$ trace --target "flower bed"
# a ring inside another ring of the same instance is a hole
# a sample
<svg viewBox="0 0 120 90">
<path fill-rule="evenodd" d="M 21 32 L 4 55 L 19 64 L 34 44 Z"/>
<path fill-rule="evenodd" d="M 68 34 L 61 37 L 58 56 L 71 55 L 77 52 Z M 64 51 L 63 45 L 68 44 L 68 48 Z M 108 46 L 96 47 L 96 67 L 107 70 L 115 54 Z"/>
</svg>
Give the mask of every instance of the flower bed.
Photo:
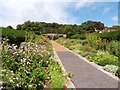
<svg viewBox="0 0 120 90">
<path fill-rule="evenodd" d="M 1 84 L 1 88 L 6 89 L 32 89 L 49 88 L 63 88 L 63 87 L 65 81 L 65 77 L 61 74 L 63 73 L 61 68 L 58 63 L 54 60 L 53 56 L 52 49 L 51 45 L 48 40 L 41 36 L 35 36 L 38 38 L 31 39 L 26 42 L 23 42 L 18 46 L 14 44 L 11 45 L 4 40 L 1 42 L 1 46 L 0 51 L 2 55 L 2 65 L 1 69 L 2 73 L 1 74 L 2 79 Z"/>
</svg>

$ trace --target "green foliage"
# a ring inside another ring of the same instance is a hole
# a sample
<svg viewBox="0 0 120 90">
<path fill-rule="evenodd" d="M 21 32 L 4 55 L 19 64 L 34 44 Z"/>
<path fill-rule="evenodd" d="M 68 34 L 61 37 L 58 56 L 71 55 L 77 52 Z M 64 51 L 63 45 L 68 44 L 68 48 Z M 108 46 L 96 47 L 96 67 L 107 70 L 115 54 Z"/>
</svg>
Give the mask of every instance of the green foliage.
<svg viewBox="0 0 120 90">
<path fill-rule="evenodd" d="M 74 39 L 80 39 L 84 40 L 86 37 L 86 35 L 84 34 L 77 34 L 75 35 L 70 36 L 67 38 Z"/>
<path fill-rule="evenodd" d="M 2 29 L 2 37 L 5 38 L 9 39 L 8 43 L 9 41 L 10 44 L 14 44 L 13 43 L 17 45 L 20 45 L 21 42 L 27 41 L 36 42 L 37 41 L 38 42 L 43 39 L 44 38 L 42 36 L 34 34 L 33 32 L 22 31 L 13 29 L 3 28 Z M 41 37 L 43 38 L 41 39 L 40 37 Z"/>
<path fill-rule="evenodd" d="M 88 43 L 91 47 L 96 46 L 96 41 L 100 39 L 101 38 L 96 37 L 98 36 L 88 34 L 87 36 L 86 34 L 86 39 Z"/>
<path fill-rule="evenodd" d="M 11 26 L 7 26 L 8 29 L 13 29 L 13 27 Z"/>
<path fill-rule="evenodd" d="M 120 47 L 120 42 L 116 41 L 112 41 L 106 46 L 106 50 L 110 52 L 110 54 L 116 55 L 116 56 L 120 57 L 120 49 L 119 45 Z"/>
<path fill-rule="evenodd" d="M 66 36 L 66 38 L 69 38 L 75 34 L 71 32 L 68 32 Z"/>
<path fill-rule="evenodd" d="M 12 88 L 20 87 L 25 88 L 42 88 L 44 83 L 43 83 L 45 79 L 46 72 L 45 71 L 45 66 L 46 68 L 48 63 L 47 63 L 49 59 L 46 51 L 43 52 L 45 53 L 42 53 L 43 56 L 44 54 L 44 58 L 42 58 L 41 54 L 40 54 L 38 54 L 42 52 L 38 50 L 41 48 L 37 45 L 36 47 L 36 44 L 32 43 L 26 43 L 23 45 L 19 47 L 21 48 L 16 49 L 16 46 L 12 45 L 14 46 L 7 46 L 9 45 L 5 46 L 4 44 L 4 47 L 2 51 L 2 69 L 7 71 L 3 73 L 4 77 L 3 75 L 2 80 L 6 87 L 7 89 L 7 87 Z M 12 76 L 11 74 L 10 72 L 12 72 Z M 8 48 L 10 47 L 11 49 Z"/>
<path fill-rule="evenodd" d="M 100 37 L 102 39 L 106 39 L 110 41 L 112 40 L 116 40 L 120 41 L 120 31 L 111 31 L 113 32 L 108 32 L 100 33 L 96 33 L 96 36 Z"/>
<path fill-rule="evenodd" d="M 5 41 L 2 41 L 2 47 L 0 50 L 1 50 L 2 58 L 2 74 L 1 74 L 3 86 L 6 89 L 37 89 L 44 88 L 46 84 L 49 88 L 53 87 L 57 87 L 55 88 L 63 87 L 64 82 L 64 78 L 62 75 L 62 70 L 58 63 L 52 58 L 53 56 L 51 45 L 44 37 L 35 35 L 37 36 L 35 37 L 29 36 L 30 39 L 33 39 L 26 42 L 22 42 L 18 48 L 18 46 L 14 44 L 10 45 Z M 50 82 L 52 83 L 49 83 Z"/>
<path fill-rule="evenodd" d="M 94 35 L 89 34 L 88 37 L 87 35 L 85 40 L 71 39 L 60 38 L 57 40 L 56 41 L 66 47 L 81 55 L 85 57 L 90 61 L 95 63 L 101 66 L 110 65 L 114 65 L 120 67 L 120 64 L 118 58 L 119 60 L 118 52 L 119 54 L 118 46 L 119 42 L 117 41 L 113 41 L 109 42 L 105 39 L 103 39 L 103 40 L 98 37 Z M 120 76 L 120 72 L 118 71 L 120 71 L 119 69 L 116 73 L 117 76 Z M 109 71 L 112 71 L 110 70 L 106 69 Z"/>
<path fill-rule="evenodd" d="M 111 32 L 106 32 L 100 33 L 96 33 L 82 34 L 77 34 L 70 37 L 72 39 L 86 39 L 86 36 L 90 35 L 93 36 L 100 37 L 98 38 L 109 40 L 107 41 L 118 40 L 119 42 L 120 38 L 120 33 L 119 35 L 120 31 L 113 31 Z"/>
<path fill-rule="evenodd" d="M 115 29 L 120 30 L 120 26 L 119 25 L 115 25 L 109 28 L 110 29 Z"/>
<path fill-rule="evenodd" d="M 83 30 L 85 30 L 89 32 L 93 32 L 95 28 L 98 30 L 102 30 L 104 28 L 104 24 L 100 22 L 90 21 L 89 21 L 82 23 L 81 26 L 82 28 L 83 26 Z"/>
<path fill-rule="evenodd" d="M 115 55 L 111 55 L 104 53 L 106 54 L 102 53 L 100 54 L 95 55 L 97 56 L 92 57 L 93 61 L 97 64 L 102 66 L 109 65 L 114 65 L 118 66 L 118 57 L 114 56 Z"/>
<path fill-rule="evenodd" d="M 82 34 L 88 32 L 86 33 L 93 32 L 95 28 L 98 29 L 102 30 L 104 28 L 104 24 L 100 22 L 90 21 L 85 22 L 80 25 L 75 25 L 77 24 L 71 25 L 64 24 L 52 23 L 38 22 L 33 22 L 27 21 L 22 24 L 17 25 L 17 29 L 19 30 L 32 31 L 36 33 L 37 34 L 43 34 L 50 33 L 63 34 L 67 34 L 71 33 L 75 35 L 78 34 Z"/>
<path fill-rule="evenodd" d="M 19 43 L 25 41 L 25 36 L 26 32 L 25 31 L 13 30 L 15 29 L 2 28 L 2 37 L 4 38 L 8 38 L 9 39 L 9 43 L 12 43 L 10 44 L 14 43 L 18 45 L 21 44 Z"/>
<path fill-rule="evenodd" d="M 51 62 L 48 67 L 49 67 L 50 71 L 49 75 L 51 76 L 50 85 L 51 88 L 59 88 L 57 87 L 62 88 L 63 88 L 65 81 L 65 79 L 62 74 L 63 73 L 60 66 L 59 66 L 57 62 L 53 61 L 51 61 Z"/>
</svg>

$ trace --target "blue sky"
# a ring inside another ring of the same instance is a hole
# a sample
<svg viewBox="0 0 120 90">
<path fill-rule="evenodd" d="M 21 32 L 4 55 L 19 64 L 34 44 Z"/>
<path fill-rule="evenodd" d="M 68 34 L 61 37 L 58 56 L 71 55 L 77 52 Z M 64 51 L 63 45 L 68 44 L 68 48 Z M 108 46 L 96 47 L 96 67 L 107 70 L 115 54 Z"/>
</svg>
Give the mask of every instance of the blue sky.
<svg viewBox="0 0 120 90">
<path fill-rule="evenodd" d="M 105 26 L 110 26 L 117 25 L 118 23 L 118 4 L 117 0 L 107 0 L 110 2 L 105 2 L 105 0 L 101 2 L 100 0 L 95 0 L 90 2 L 90 0 L 81 0 L 67 1 L 63 0 L 60 2 L 53 0 L 9 0 L 9 2 L 6 0 L 0 0 L 1 5 L 0 6 L 0 12 L 1 10 L 0 17 L 0 26 L 6 26 L 10 25 L 14 27 L 19 24 L 24 22 L 28 20 L 34 21 L 45 22 L 53 22 L 65 24 L 77 24 L 79 25 L 84 22 L 88 20 L 99 21 L 105 24 Z M 9 3 L 6 3 L 7 2 Z"/>
<path fill-rule="evenodd" d="M 78 24 L 85 21 L 90 20 L 103 22 L 106 26 L 110 26 L 118 24 L 118 3 L 116 2 L 92 2 L 88 3 L 92 5 L 89 6 L 76 9 L 71 7 L 71 8 L 72 9 L 68 8 L 69 13 L 72 14 L 72 17 L 76 17 L 77 21 L 76 19 L 76 23 L 78 23 Z M 72 2 L 71 4 L 73 4 Z"/>
</svg>

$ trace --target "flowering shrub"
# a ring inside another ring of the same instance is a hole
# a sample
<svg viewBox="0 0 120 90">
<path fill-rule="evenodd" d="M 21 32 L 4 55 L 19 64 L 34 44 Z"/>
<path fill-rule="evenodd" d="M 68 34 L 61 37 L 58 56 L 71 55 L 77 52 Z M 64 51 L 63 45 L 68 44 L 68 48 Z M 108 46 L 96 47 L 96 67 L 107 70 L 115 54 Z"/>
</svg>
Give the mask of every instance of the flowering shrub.
<svg viewBox="0 0 120 90">
<path fill-rule="evenodd" d="M 2 42 L 2 48 L 0 49 L 2 56 L 2 75 L 1 73 L 2 81 L 2 87 L 5 89 L 37 89 L 44 88 L 45 84 L 50 81 L 53 82 L 54 82 L 54 79 L 51 78 L 55 75 L 59 75 L 59 77 L 62 77 L 55 82 L 58 83 L 61 81 L 64 85 L 64 79 L 62 76 L 62 74 L 60 74 L 62 71 L 60 67 L 55 69 L 56 70 L 51 70 L 51 67 L 59 66 L 54 60 L 52 57 L 53 56 L 52 51 L 49 51 L 52 49 L 50 44 L 43 38 L 40 42 L 37 38 L 36 41 L 38 42 L 32 42 L 32 40 L 28 42 L 22 42 L 18 48 L 18 46 L 14 44 L 10 45 L 5 41 Z M 54 75 L 49 73 L 54 72 Z M 41 39 L 41 38 L 42 37 L 38 38 Z M 57 85 L 56 87 L 58 87 Z M 56 72 L 57 71 L 59 72 Z M 60 80 L 61 79 L 63 80 Z"/>
</svg>

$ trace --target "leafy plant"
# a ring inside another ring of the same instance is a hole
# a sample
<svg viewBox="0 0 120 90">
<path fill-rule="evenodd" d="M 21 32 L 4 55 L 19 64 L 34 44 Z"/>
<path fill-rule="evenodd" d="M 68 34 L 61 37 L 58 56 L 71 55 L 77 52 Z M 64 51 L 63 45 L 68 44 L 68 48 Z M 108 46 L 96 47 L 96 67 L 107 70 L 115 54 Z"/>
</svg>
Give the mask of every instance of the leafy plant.
<svg viewBox="0 0 120 90">
<path fill-rule="evenodd" d="M 0 49 L 2 54 L 2 75 L 1 73 L 2 79 L 2 84 L 4 89 L 37 89 L 44 88 L 47 83 L 50 82 L 52 83 L 49 88 L 54 87 L 54 86 L 58 88 L 61 87 L 63 87 L 64 82 L 64 78 L 62 75 L 62 70 L 58 63 L 53 60 L 55 59 L 52 59 L 53 55 L 51 48 L 51 44 L 43 38 L 43 39 L 39 41 L 39 40 L 35 38 L 30 38 L 33 39 L 27 42 L 22 42 L 18 48 L 18 46 L 14 44 L 10 45 L 6 42 L 2 41 L 2 48 Z M 35 40 L 37 42 L 31 42 Z M 39 39 L 42 38 L 40 35 Z M 56 84 L 61 83 L 58 85 Z"/>
</svg>

